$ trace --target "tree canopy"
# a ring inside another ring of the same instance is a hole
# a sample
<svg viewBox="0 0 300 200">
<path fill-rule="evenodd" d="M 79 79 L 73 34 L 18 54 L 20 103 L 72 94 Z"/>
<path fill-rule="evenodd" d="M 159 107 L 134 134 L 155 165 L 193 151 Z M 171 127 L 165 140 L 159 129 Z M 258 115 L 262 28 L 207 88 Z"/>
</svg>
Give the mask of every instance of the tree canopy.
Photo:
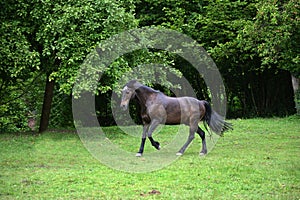
<svg viewBox="0 0 300 200">
<path fill-rule="evenodd" d="M 59 92 L 70 96 L 79 67 L 87 55 L 102 41 L 114 35 L 137 27 L 150 26 L 163 27 L 178 31 L 191 37 L 204 47 L 214 60 L 222 74 L 228 95 L 229 113 L 232 117 L 283 115 L 295 113 L 290 75 L 300 78 L 299 53 L 300 46 L 299 16 L 300 4 L 297 0 L 275 1 L 258 1 L 254 0 L 240 1 L 218 0 L 210 1 L 204 0 L 200 1 L 172 0 L 161 1 L 157 0 L 141 0 L 137 1 L 127 0 L 116 1 L 104 0 L 73 0 L 69 1 L 33 0 L 5 0 L 0 2 L 1 9 L 0 16 L 0 40 L 2 44 L 0 48 L 0 121 L 1 131 L 26 129 L 28 120 L 32 114 L 35 110 L 42 114 L 42 121 L 46 122 L 41 131 L 47 128 L 53 96 Z M 136 67 L 144 64 L 159 63 L 172 66 L 177 70 L 174 74 L 181 74 L 189 80 L 194 88 L 198 88 L 196 92 L 199 98 L 211 98 L 203 80 L 200 75 L 191 71 L 190 64 L 183 59 L 168 52 L 149 49 L 140 49 L 116 59 L 105 71 L 95 94 L 104 95 L 108 102 L 109 96 L 119 78 L 125 73 L 133 73 Z"/>
</svg>

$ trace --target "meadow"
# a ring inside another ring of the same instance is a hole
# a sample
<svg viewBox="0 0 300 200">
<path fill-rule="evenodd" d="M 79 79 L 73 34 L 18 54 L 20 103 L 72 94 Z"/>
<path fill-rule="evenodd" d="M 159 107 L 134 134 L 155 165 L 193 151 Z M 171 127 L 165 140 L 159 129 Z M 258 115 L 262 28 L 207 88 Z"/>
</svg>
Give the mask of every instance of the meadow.
<svg viewBox="0 0 300 200">
<path fill-rule="evenodd" d="M 150 199 L 300 199 L 300 118 L 296 116 L 283 118 L 257 119 L 245 119 L 230 120 L 234 125 L 234 130 L 226 133 L 223 137 L 219 138 L 216 144 L 210 153 L 204 157 L 199 157 L 199 151 L 201 147 L 201 141 L 199 137 L 195 139 L 184 155 L 162 169 L 149 172 L 137 173 L 126 172 L 113 169 L 103 164 L 93 157 L 85 147 L 77 134 L 73 131 L 52 130 L 40 135 L 31 133 L 0 134 L 0 199 Z M 114 143 L 131 152 L 133 159 L 148 159 L 147 154 L 155 151 L 150 145 L 148 140 L 143 158 L 135 158 L 135 153 L 139 148 L 140 139 L 126 135 L 117 127 L 106 127 L 107 137 Z M 168 140 L 168 133 L 175 132 L 177 126 L 168 126 L 154 136 L 164 143 Z"/>
</svg>

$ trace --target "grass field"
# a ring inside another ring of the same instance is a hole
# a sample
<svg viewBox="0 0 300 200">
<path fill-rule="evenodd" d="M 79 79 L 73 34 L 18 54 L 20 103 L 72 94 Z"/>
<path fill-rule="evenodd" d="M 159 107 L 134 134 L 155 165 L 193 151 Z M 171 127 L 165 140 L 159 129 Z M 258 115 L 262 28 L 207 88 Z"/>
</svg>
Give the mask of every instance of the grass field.
<svg viewBox="0 0 300 200">
<path fill-rule="evenodd" d="M 41 135 L 23 134 L 0 134 L 0 199 L 300 199 L 300 118 L 296 116 L 285 118 L 234 120 L 230 121 L 234 124 L 234 131 L 226 133 L 224 137 L 220 138 L 212 151 L 207 156 L 200 158 L 198 154 L 202 143 L 197 136 L 185 154 L 170 165 L 160 170 L 146 173 L 129 173 L 112 169 L 102 164 L 85 149 L 77 134 L 71 132 L 59 131 L 47 132 Z M 106 130 L 111 141 L 132 152 L 133 158 L 139 146 L 140 138 L 135 138 L 124 134 L 116 127 L 108 127 Z M 163 145 L 169 132 L 174 132 L 175 126 L 170 126 L 155 135 Z M 155 150 L 147 142 L 144 158 L 134 158 L 137 159 L 147 159 L 147 154 Z"/>
</svg>

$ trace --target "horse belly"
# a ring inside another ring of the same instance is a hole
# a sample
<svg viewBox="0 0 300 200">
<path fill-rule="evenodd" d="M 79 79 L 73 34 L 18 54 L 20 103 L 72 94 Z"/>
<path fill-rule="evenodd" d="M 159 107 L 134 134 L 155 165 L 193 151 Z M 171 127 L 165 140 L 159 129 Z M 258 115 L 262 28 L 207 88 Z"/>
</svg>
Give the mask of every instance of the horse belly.
<svg viewBox="0 0 300 200">
<path fill-rule="evenodd" d="M 184 118 L 184 115 L 182 115 L 180 107 L 178 102 L 178 104 L 173 105 L 171 106 L 167 106 L 166 109 L 166 113 L 167 115 L 165 124 L 173 125 L 178 124 L 188 124 L 187 119 Z"/>
<path fill-rule="evenodd" d="M 165 124 L 171 125 L 180 124 L 181 122 L 181 113 L 179 112 L 171 112 L 173 113 L 169 113 L 168 112 L 167 117 Z"/>
</svg>

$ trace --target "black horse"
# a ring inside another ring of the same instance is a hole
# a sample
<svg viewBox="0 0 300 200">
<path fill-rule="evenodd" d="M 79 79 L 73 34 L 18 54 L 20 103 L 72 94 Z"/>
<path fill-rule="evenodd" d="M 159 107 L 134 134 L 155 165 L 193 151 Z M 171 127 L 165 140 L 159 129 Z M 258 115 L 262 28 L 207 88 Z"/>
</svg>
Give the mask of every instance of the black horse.
<svg viewBox="0 0 300 200">
<path fill-rule="evenodd" d="M 142 142 L 141 143 L 140 148 L 136 156 L 142 156 L 144 150 L 144 146 L 147 136 L 155 148 L 159 150 L 160 148 L 160 144 L 152 138 L 152 133 L 159 124 L 167 124 L 171 125 L 180 124 L 184 124 L 190 126 L 189 136 L 186 142 L 178 152 L 176 155 L 181 156 L 194 138 L 195 132 L 198 133 L 202 140 L 202 149 L 199 155 L 205 155 L 207 152 L 205 136 L 205 132 L 198 126 L 198 123 L 203 120 L 205 125 L 207 124 L 214 133 L 221 135 L 225 130 L 232 129 L 232 125 L 224 120 L 220 115 L 213 111 L 210 105 L 207 101 L 200 101 L 197 99 L 190 97 L 180 97 L 176 98 L 167 96 L 160 92 L 144 85 L 135 80 L 130 80 L 125 86 L 122 91 L 121 109 L 126 110 L 128 107 L 129 101 L 134 98 L 137 99 L 141 108 L 141 116 L 143 124 Z"/>
</svg>

